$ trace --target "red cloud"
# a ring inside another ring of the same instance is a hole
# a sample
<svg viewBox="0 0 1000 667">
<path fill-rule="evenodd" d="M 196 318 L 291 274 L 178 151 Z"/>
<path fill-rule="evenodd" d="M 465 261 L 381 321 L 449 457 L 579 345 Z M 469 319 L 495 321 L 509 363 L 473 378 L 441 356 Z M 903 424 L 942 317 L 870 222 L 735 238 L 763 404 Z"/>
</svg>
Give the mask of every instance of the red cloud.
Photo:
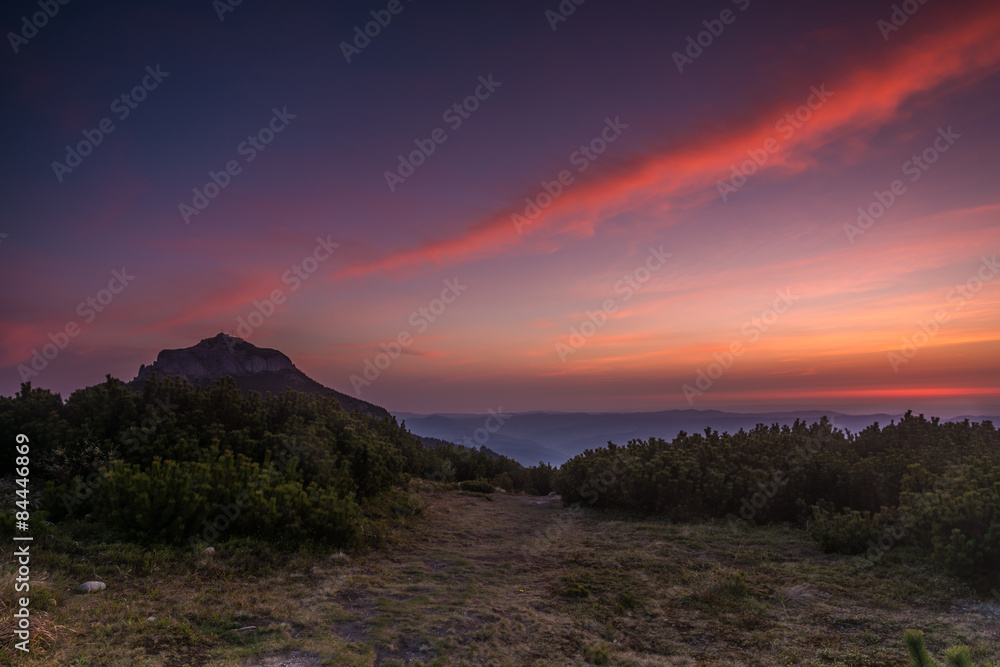
<svg viewBox="0 0 1000 667">
<path fill-rule="evenodd" d="M 534 251 L 552 251 L 552 236 L 569 233 L 590 235 L 597 224 L 617 213 L 655 202 L 661 209 L 674 207 L 680 198 L 694 194 L 706 201 L 717 196 L 716 182 L 729 177 L 731 166 L 747 159 L 747 149 L 760 149 L 768 139 L 778 140 L 780 148 L 760 170 L 782 169 L 797 172 L 809 168 L 812 151 L 837 139 L 885 125 L 899 117 L 901 106 L 916 96 L 936 93 L 946 84 L 954 86 L 969 84 L 996 71 L 1000 62 L 1000 8 L 989 7 L 933 35 L 920 34 L 908 26 L 909 35 L 893 35 L 893 45 L 878 45 L 885 52 L 856 58 L 852 71 L 832 76 L 827 87 L 834 95 L 788 137 L 788 130 L 776 131 L 776 122 L 805 102 L 810 91 L 795 91 L 749 121 L 726 124 L 733 130 L 724 131 L 715 126 L 650 156 L 633 159 L 627 166 L 600 178 L 573 184 L 522 231 L 525 237 L 519 236 L 511 219 L 512 213 L 523 213 L 524 199 L 473 224 L 457 237 L 429 241 L 417 247 L 393 251 L 380 258 L 357 262 L 334 273 L 335 278 L 358 277 L 382 272 L 399 273 L 430 264 L 438 268 L 504 253 L 528 241 Z"/>
</svg>

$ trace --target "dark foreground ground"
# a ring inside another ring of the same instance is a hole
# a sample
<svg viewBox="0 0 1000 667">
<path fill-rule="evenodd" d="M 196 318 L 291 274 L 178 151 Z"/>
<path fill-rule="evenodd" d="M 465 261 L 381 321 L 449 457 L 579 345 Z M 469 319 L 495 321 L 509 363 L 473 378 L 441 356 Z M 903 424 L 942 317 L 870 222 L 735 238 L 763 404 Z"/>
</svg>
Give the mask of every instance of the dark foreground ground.
<svg viewBox="0 0 1000 667">
<path fill-rule="evenodd" d="M 49 557 L 46 594 L 52 597 L 45 621 L 54 638 L 44 657 L 2 655 L 2 664 L 268 667 L 459 665 L 563 666 L 568 665 L 906 665 L 901 639 L 906 628 L 923 628 L 936 656 L 955 643 L 968 643 L 979 661 L 1000 656 L 1000 606 L 924 566 L 905 563 L 904 554 L 891 553 L 875 568 L 851 557 L 822 555 L 803 531 L 780 527 L 737 529 L 725 524 L 680 524 L 591 513 L 571 514 L 556 499 L 493 494 L 491 498 L 423 486 L 417 492 L 427 507 L 385 550 L 361 557 L 255 554 L 238 546 L 220 547 L 213 557 L 164 557 L 136 548 L 81 556 Z M 84 573 L 109 585 L 102 593 L 86 596 L 71 593 Z"/>
</svg>

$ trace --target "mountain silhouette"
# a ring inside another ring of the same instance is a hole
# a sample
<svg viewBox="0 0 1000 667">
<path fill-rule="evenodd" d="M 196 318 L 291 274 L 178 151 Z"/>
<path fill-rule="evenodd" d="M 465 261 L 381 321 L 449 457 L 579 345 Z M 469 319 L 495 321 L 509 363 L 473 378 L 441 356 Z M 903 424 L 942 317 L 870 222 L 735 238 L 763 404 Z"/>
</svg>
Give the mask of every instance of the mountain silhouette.
<svg viewBox="0 0 1000 667">
<path fill-rule="evenodd" d="M 240 338 L 221 333 L 188 348 L 162 350 L 152 365 L 141 365 L 137 375 L 128 385 L 136 390 L 141 390 L 146 381 L 154 375 L 179 377 L 194 385 L 209 386 L 226 376 L 233 378 L 238 388 L 245 394 L 255 390 L 263 395 L 267 393 L 278 394 L 289 390 L 326 395 L 332 394 L 346 410 L 359 410 L 386 418 L 390 414 L 383 408 L 324 386 L 295 367 L 288 356 L 277 350 L 258 347 Z"/>
</svg>

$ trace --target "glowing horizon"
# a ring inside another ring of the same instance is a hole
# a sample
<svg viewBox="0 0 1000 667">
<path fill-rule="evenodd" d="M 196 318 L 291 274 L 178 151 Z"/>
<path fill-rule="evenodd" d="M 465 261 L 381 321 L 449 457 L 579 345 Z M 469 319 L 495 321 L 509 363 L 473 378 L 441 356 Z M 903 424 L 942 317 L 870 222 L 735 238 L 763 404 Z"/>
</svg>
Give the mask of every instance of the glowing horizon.
<svg viewBox="0 0 1000 667">
<path fill-rule="evenodd" d="M 987 2 L 926 3 L 894 31 L 885 27 L 893 8 L 857 2 L 830 8 L 767 7 L 733 2 L 733 20 L 679 72 L 673 56 L 720 14 L 712 8 L 582 5 L 553 31 L 538 5 L 472 8 L 410 6 L 347 62 L 340 46 L 369 11 L 307 2 L 292 9 L 241 6 L 224 19 L 172 7 L 134 8 L 123 14 L 71 4 L 6 62 L 2 71 L 16 112 L 3 132 L 11 153 L 4 174 L 5 222 L 1 225 L 0 394 L 12 395 L 24 379 L 64 394 L 112 375 L 128 381 L 162 349 L 188 347 L 223 330 L 286 353 L 301 370 L 325 385 L 400 412 L 482 412 L 502 404 L 510 412 L 541 410 L 820 409 L 843 412 L 924 412 L 933 417 L 996 413 L 1000 403 L 1000 200 L 996 189 L 1000 64 L 1000 8 Z M 105 117 L 116 125 L 70 172 L 52 168 Z M 123 120 L 110 103 L 161 66 L 164 73 Z M 140 25 L 181 26 L 202 41 L 189 53 L 164 32 L 140 39 Z M 117 51 L 96 54 L 86 44 L 101 34 Z M 430 146 L 418 165 L 400 170 L 400 161 Z M 282 49 L 250 48 L 264 34 Z M 7 9 L 8 27 L 21 20 Z"/>
</svg>

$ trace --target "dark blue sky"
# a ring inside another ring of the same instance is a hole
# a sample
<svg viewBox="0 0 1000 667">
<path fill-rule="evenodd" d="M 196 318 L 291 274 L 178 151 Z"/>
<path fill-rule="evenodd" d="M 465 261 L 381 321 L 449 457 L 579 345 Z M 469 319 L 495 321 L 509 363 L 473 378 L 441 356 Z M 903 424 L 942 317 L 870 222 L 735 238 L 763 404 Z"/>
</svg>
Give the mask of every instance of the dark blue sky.
<svg viewBox="0 0 1000 667">
<path fill-rule="evenodd" d="M 153 5 L 69 1 L 14 53 L 8 36 L 0 62 L 3 96 L 0 274 L 9 288 L 0 297 L 0 393 L 12 394 L 24 378 L 65 393 L 110 374 L 129 379 L 162 348 L 188 346 L 221 330 L 234 331 L 278 288 L 286 298 L 246 336 L 254 344 L 281 349 L 320 382 L 400 410 L 480 411 L 499 403 L 511 409 L 652 409 L 692 406 L 685 391 L 773 300 L 776 291 L 795 287 L 803 297 L 696 400 L 695 407 L 827 406 L 841 410 L 927 408 L 944 414 L 996 405 L 998 280 L 959 303 L 947 299 L 996 249 L 998 12 L 990 2 L 927 3 L 891 31 L 892 2 L 664 3 L 587 0 L 553 30 L 547 15 L 559 2 L 451 3 L 400 0 L 398 13 L 347 63 L 341 45 L 390 3 L 243 2 L 221 18 L 210 0 Z M 962 137 L 861 237 L 845 226 L 949 125 Z M 574 178 L 550 209 L 519 234 L 510 220 L 566 169 Z M 454 278 L 471 286 L 424 331 L 413 332 L 409 315 L 430 304 Z M 725 199 L 719 188 L 771 134 L 782 141 L 766 163 Z M 673 256 L 626 301 L 614 287 L 662 245 Z M 903 365 L 891 361 L 927 318 L 944 307 L 949 321 Z M 439 128 L 447 139 L 392 189 L 385 176 Z M 776 131 L 776 122 L 808 101 L 813 86 L 834 91 L 789 138 Z M 137 277 L 88 322 L 77 307 L 100 293 L 123 266 Z M 294 290 L 281 277 L 316 251 L 321 238 L 340 245 Z M 417 335 L 375 380 L 355 381 L 391 340 L 406 332 Z M 115 126 L 72 171 L 52 168 L 106 119 Z M 23 31 L 22 18 L 41 11 L 37 2 L 9 2 L 0 12 L 3 34 Z M 599 137 L 609 122 L 622 129 L 581 172 L 573 153 Z M 147 67 L 167 73 L 123 119 L 121 98 L 149 79 Z M 277 110 L 282 130 L 250 160 L 246 142 L 271 124 Z M 620 300 L 592 336 L 571 338 L 609 298 Z M 59 353 L 30 362 L 73 321 L 81 329 Z M 214 175 L 228 184 L 199 213 L 185 215 Z M 707 46 L 678 72 L 676 58 L 700 32 Z M 477 108 L 451 128 L 444 112 L 470 98 Z M 500 84 L 476 101 L 481 76 Z M 239 173 L 220 176 L 232 160 Z"/>
</svg>

